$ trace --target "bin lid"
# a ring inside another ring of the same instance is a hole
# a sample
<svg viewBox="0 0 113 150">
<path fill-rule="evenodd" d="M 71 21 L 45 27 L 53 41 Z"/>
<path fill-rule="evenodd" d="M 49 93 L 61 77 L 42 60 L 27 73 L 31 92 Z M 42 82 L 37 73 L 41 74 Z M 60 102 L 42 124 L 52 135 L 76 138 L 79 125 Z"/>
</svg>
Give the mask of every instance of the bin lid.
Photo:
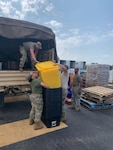
<svg viewBox="0 0 113 150">
<path fill-rule="evenodd" d="M 54 64 L 54 62 L 52 61 L 47 61 L 43 62 L 40 62 L 35 65 L 38 70 L 39 71 L 51 68 L 55 67 Z"/>
</svg>

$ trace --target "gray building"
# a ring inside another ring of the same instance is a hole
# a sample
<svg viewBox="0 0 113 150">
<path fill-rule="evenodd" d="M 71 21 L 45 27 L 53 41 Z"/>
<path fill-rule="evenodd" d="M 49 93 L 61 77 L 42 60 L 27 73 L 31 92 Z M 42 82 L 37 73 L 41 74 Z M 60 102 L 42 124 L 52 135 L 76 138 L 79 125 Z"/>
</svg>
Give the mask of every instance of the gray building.
<svg viewBox="0 0 113 150">
<path fill-rule="evenodd" d="M 85 61 L 81 61 L 67 60 L 59 60 L 60 62 L 58 63 L 65 65 L 66 65 L 70 68 L 77 68 L 82 69 L 86 69 L 86 62 Z"/>
</svg>

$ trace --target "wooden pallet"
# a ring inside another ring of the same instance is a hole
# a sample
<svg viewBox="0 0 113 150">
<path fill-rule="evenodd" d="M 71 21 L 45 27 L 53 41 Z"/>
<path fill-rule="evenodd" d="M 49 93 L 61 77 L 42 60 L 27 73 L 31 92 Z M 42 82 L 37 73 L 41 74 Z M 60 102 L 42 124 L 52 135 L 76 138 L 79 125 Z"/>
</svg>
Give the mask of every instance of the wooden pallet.
<svg viewBox="0 0 113 150">
<path fill-rule="evenodd" d="M 103 102 L 112 101 L 113 101 L 113 96 L 104 97 L 103 100 L 101 100 L 97 98 L 90 95 L 91 94 L 82 93 L 81 96 L 81 98 L 86 99 L 89 101 L 94 102 L 98 104 Z"/>
<path fill-rule="evenodd" d="M 86 78 L 82 77 L 82 88 L 85 88 L 86 84 Z"/>
<path fill-rule="evenodd" d="M 82 89 L 82 92 L 81 97 L 87 99 L 89 98 L 90 100 L 100 102 L 107 101 L 112 98 L 113 98 L 113 89 L 108 88 L 100 86 L 93 86 L 95 87 L 90 87 Z"/>
<path fill-rule="evenodd" d="M 90 110 L 97 110 L 104 109 L 108 109 L 113 107 L 113 101 L 111 102 L 103 102 L 99 104 L 97 104 L 95 103 L 82 98 L 80 98 L 80 101 L 81 105 L 85 106 L 86 107 Z"/>
</svg>

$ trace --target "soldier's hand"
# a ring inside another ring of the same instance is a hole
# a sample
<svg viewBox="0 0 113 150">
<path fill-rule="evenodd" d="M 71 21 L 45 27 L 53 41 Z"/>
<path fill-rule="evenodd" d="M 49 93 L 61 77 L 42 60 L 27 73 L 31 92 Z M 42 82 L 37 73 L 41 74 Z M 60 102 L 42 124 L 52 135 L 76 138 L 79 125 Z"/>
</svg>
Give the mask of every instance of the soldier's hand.
<svg viewBox="0 0 113 150">
<path fill-rule="evenodd" d="M 35 61 L 35 64 L 39 63 L 39 61 Z"/>
</svg>

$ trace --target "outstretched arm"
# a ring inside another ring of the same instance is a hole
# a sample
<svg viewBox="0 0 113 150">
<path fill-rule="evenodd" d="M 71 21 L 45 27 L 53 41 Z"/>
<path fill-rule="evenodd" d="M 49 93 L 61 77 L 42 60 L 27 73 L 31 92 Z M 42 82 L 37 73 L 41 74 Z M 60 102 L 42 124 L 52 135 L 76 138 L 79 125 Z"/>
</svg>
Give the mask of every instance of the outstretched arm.
<svg viewBox="0 0 113 150">
<path fill-rule="evenodd" d="M 31 58 L 36 62 L 37 62 L 37 60 L 33 49 L 30 49 Z"/>
<path fill-rule="evenodd" d="M 64 65 L 56 63 L 56 65 L 58 65 L 60 67 L 61 71 L 67 72 L 67 67 Z"/>
</svg>

